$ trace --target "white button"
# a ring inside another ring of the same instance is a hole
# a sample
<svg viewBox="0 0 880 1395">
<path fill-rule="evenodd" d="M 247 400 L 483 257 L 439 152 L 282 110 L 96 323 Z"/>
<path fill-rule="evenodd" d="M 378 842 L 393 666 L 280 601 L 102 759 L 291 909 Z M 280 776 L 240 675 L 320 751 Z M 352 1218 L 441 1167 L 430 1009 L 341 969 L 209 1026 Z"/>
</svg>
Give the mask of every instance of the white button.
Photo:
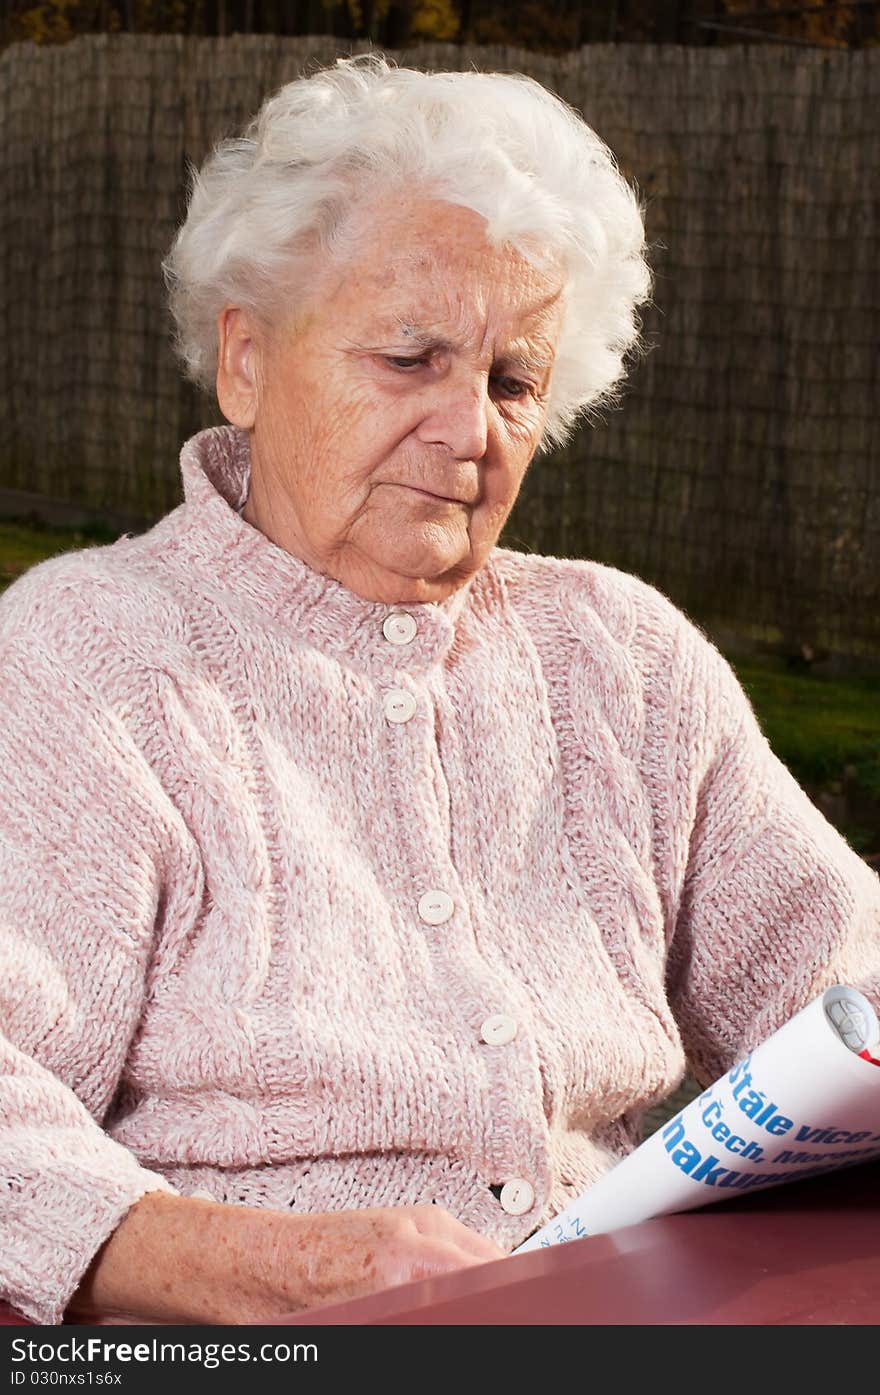
<svg viewBox="0 0 880 1395">
<path fill-rule="evenodd" d="M 535 1198 L 534 1188 L 527 1180 L 520 1178 L 515 1178 L 508 1181 L 501 1190 L 500 1201 L 502 1208 L 509 1214 L 518 1216 L 523 1214 L 532 1208 Z"/>
<path fill-rule="evenodd" d="M 383 623 L 383 634 L 388 641 L 395 645 L 402 645 L 409 644 L 414 638 L 417 632 L 417 624 L 413 615 L 407 612 L 394 612 L 386 617 Z"/>
<path fill-rule="evenodd" d="M 496 1014 L 486 1019 L 481 1025 L 480 1034 L 483 1041 L 488 1044 L 495 1045 L 504 1045 L 513 1040 L 517 1034 L 518 1028 L 517 1023 L 514 1018 L 503 1014 Z"/>
<path fill-rule="evenodd" d="M 439 925 L 449 920 L 454 912 L 454 903 L 452 897 L 447 893 L 441 890 L 433 890 L 425 893 L 418 902 L 418 912 L 421 919 L 425 922 L 432 925 Z"/>
<path fill-rule="evenodd" d="M 416 711 L 417 705 L 416 699 L 409 691 L 402 689 L 391 689 L 385 695 L 383 701 L 384 715 L 389 722 L 396 723 L 404 723 L 410 720 Z"/>
</svg>

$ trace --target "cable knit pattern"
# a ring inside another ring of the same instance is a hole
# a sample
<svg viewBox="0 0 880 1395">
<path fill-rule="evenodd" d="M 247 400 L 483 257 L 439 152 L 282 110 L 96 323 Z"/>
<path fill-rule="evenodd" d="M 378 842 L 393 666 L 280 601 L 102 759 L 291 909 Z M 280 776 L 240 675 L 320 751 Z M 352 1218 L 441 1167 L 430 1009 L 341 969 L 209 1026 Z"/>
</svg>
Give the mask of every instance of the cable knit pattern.
<svg viewBox="0 0 880 1395">
<path fill-rule="evenodd" d="M 250 481 L 247 437 L 225 427 L 196 436 L 181 455 L 186 501 L 143 536 L 48 561 L 18 580 L 0 604 L 0 1179 L 0 1293 L 36 1321 L 56 1323 L 93 1254 L 135 1201 L 149 1190 L 204 1191 L 221 1201 L 310 1211 L 433 1200 L 511 1249 L 609 1167 L 636 1141 L 641 1112 L 678 1083 L 687 1055 L 702 1078 L 712 1077 L 832 980 L 850 980 L 880 1002 L 880 885 L 817 812 L 768 749 L 728 665 L 683 615 L 643 582 L 598 565 L 497 550 L 477 576 L 442 604 L 390 607 L 363 600 L 274 545 L 239 516 Z M 500 1205 L 498 1187 L 517 1177 L 534 1187 L 535 1204 L 517 1217 Z M 421 918 L 419 900 L 433 890 L 451 897 L 451 916 L 438 925 Z M 517 1034 L 503 1045 L 482 1040 L 481 1025 L 498 1012 L 514 1020 Z M 416 621 L 411 642 L 391 644 L 382 623 L 398 610 Z M 412 697 L 410 719 L 389 721 L 385 702 L 392 689 Z"/>
</svg>

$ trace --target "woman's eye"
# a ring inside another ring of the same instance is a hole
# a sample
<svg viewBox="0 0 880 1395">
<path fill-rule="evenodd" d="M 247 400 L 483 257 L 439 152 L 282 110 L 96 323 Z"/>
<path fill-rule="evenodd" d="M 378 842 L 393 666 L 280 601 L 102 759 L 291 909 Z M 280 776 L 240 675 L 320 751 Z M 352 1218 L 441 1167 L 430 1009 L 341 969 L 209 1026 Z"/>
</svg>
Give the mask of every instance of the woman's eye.
<svg viewBox="0 0 880 1395">
<path fill-rule="evenodd" d="M 493 377 L 492 383 L 495 390 L 504 398 L 508 400 L 517 400 L 527 395 L 530 390 L 530 385 L 524 381 L 509 377 Z"/>
<path fill-rule="evenodd" d="M 427 361 L 424 357 L 390 356 L 384 356 L 384 361 L 391 367 L 404 370 L 425 365 Z"/>
</svg>

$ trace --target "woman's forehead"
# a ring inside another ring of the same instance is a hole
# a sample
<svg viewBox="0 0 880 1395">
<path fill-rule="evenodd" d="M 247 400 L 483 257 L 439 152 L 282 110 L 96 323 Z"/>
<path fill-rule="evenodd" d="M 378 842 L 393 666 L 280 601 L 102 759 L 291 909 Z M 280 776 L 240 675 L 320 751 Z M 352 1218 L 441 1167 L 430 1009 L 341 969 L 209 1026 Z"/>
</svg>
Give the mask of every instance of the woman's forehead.
<svg viewBox="0 0 880 1395">
<path fill-rule="evenodd" d="M 343 313 L 353 325 L 415 345 L 459 334 L 478 322 L 490 320 L 514 334 L 545 333 L 555 318 L 563 287 L 563 276 L 559 266 L 539 267 L 514 247 L 490 241 L 485 220 L 471 210 L 436 201 L 415 209 L 376 211 L 368 225 L 361 224 L 357 240 L 349 244 L 345 258 L 328 267 L 334 287 L 324 301 L 330 315 Z"/>
<path fill-rule="evenodd" d="M 388 290 L 400 284 L 446 276 L 491 285 L 498 281 L 518 289 L 562 277 L 561 259 L 548 248 L 536 248 L 527 255 L 515 246 L 490 237 L 488 221 L 472 208 L 415 194 L 355 206 L 335 240 L 334 262 L 349 274 Z"/>
</svg>

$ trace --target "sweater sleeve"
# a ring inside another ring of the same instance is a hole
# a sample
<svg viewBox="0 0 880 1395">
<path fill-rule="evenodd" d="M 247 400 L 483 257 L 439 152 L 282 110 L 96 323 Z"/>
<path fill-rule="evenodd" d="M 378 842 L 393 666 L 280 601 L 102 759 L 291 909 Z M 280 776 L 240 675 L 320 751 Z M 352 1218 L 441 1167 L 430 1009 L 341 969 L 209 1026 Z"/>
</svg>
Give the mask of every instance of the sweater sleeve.
<svg viewBox="0 0 880 1395">
<path fill-rule="evenodd" d="M 151 1190 L 175 1190 L 101 1130 L 142 1011 L 146 976 L 173 843 L 175 812 L 120 716 L 61 655 L 72 651 L 69 635 L 59 644 L 62 621 L 45 615 L 39 626 L 25 621 L 11 593 L 0 606 L 0 1168 L 0 1295 L 36 1323 L 57 1323 L 90 1262 L 134 1202 Z M 86 627 L 76 644 L 95 644 Z"/>
<path fill-rule="evenodd" d="M 668 992 L 693 1073 L 705 1084 L 718 1077 L 740 1056 L 767 1037 L 831 983 L 844 982 L 860 988 L 875 1006 L 880 1005 L 880 880 L 826 820 L 769 747 L 734 673 L 715 649 L 694 630 L 689 693 L 675 739 L 700 752 L 690 800 L 693 816 L 683 888 L 668 961 Z"/>
</svg>

